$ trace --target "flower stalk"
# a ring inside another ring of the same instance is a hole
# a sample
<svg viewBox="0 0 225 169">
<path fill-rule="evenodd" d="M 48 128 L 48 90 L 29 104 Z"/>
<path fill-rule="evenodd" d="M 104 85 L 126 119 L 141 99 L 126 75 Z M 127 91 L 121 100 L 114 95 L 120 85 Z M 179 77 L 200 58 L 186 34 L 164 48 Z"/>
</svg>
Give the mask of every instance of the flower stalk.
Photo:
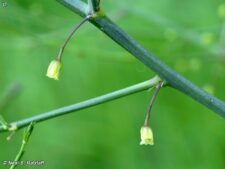
<svg viewBox="0 0 225 169">
<path fill-rule="evenodd" d="M 58 54 L 55 60 L 51 61 L 48 68 L 46 76 L 55 80 L 58 80 L 59 78 L 60 71 L 62 64 L 62 58 L 64 51 L 64 50 L 67 45 L 69 41 L 77 30 L 87 21 L 93 16 L 90 14 L 89 14 L 81 20 L 80 23 L 76 24 L 73 29 L 66 38 L 60 49 Z"/>
<path fill-rule="evenodd" d="M 150 101 L 149 107 L 147 112 L 146 115 L 144 123 L 144 126 L 148 126 L 149 124 L 151 114 L 152 108 L 158 94 L 164 83 L 163 81 L 160 81 L 158 85 L 157 85 L 152 97 Z"/>
<path fill-rule="evenodd" d="M 156 85 L 156 88 L 151 99 L 149 107 L 147 112 L 146 115 L 145 119 L 144 124 L 141 128 L 140 135 L 141 133 L 141 140 L 140 145 L 154 145 L 153 134 L 152 130 L 149 126 L 150 117 L 152 110 L 153 105 L 160 90 L 163 86 L 164 82 L 163 81 L 159 81 L 158 85 Z"/>
<path fill-rule="evenodd" d="M 57 56 L 57 60 L 61 61 L 62 56 L 65 48 L 67 45 L 69 41 L 77 30 L 87 21 L 92 17 L 92 15 L 88 15 L 82 19 L 79 23 L 75 25 L 73 29 L 66 38 L 64 42 L 61 47 Z"/>
</svg>

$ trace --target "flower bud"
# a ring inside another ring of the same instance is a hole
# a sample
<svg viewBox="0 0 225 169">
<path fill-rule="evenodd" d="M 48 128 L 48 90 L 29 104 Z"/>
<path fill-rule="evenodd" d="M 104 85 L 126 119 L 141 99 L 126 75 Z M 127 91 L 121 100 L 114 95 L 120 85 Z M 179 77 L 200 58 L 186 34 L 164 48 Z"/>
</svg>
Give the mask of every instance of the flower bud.
<svg viewBox="0 0 225 169">
<path fill-rule="evenodd" d="M 141 129 L 140 133 L 141 135 L 141 140 L 140 145 L 153 145 L 154 144 L 153 139 L 153 133 L 150 127 L 146 126 L 143 126 Z"/>
<path fill-rule="evenodd" d="M 58 60 L 53 60 L 49 65 L 46 76 L 50 78 L 52 78 L 56 80 L 58 80 L 61 66 L 61 62 Z"/>
</svg>

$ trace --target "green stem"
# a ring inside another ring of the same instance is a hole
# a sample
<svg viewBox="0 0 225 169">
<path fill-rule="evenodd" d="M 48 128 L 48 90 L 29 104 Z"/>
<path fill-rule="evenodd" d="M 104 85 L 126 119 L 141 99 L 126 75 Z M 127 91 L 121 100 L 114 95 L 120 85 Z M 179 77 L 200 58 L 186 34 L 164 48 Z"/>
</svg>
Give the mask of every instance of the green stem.
<svg viewBox="0 0 225 169">
<path fill-rule="evenodd" d="M 24 127 L 28 125 L 32 122 L 39 122 L 44 121 L 73 112 L 75 112 L 84 109 L 101 104 L 107 102 L 123 97 L 139 92 L 143 91 L 156 86 L 159 82 L 161 80 L 157 76 L 147 81 L 131 86 L 117 91 L 101 96 L 94 98 L 78 103 L 68 106 L 57 109 L 38 115 L 28 118 L 18 121 L 14 122 L 10 124 L 16 126 L 18 130 L 19 129 Z M 2 126 L 0 126 L 0 132 L 8 131 Z"/>
<path fill-rule="evenodd" d="M 13 161 L 15 162 L 19 162 L 23 156 L 25 151 L 24 151 L 26 143 L 22 142 L 22 144 L 18 153 L 16 156 L 15 160 Z M 14 164 L 9 168 L 12 169 L 16 168 L 17 164 Z"/>
<path fill-rule="evenodd" d="M 34 124 L 32 121 L 27 128 L 28 129 L 25 129 L 23 137 L 21 146 L 19 151 L 16 156 L 14 160 L 14 162 L 20 162 L 20 161 L 23 156 L 25 152 L 25 148 L 28 142 L 33 131 L 33 128 Z M 13 164 L 10 168 L 11 169 L 13 169 L 17 167 L 17 164 Z"/>
<path fill-rule="evenodd" d="M 149 107 L 147 112 L 146 115 L 144 123 L 144 126 L 148 126 L 149 124 L 150 117 L 153 105 L 160 90 L 163 86 L 164 82 L 162 81 L 160 81 L 158 85 L 157 85 L 152 97 L 150 101 Z"/>
<path fill-rule="evenodd" d="M 72 37 L 75 32 L 89 19 L 91 18 L 91 15 L 87 15 L 86 17 L 82 19 L 80 23 L 76 24 L 73 29 L 69 34 L 65 40 L 62 46 L 59 51 L 58 55 L 57 56 L 57 60 L 61 61 L 61 58 L 63 54 L 64 50 L 67 45 L 69 41 Z"/>
<path fill-rule="evenodd" d="M 108 18 L 109 17 L 104 16 L 100 16 L 93 19 L 89 21 L 93 24 L 107 35 L 113 40 L 133 55 L 147 66 L 156 73 L 163 79 L 171 86 L 176 89 L 189 96 L 198 102 L 202 104 L 223 117 L 225 117 L 225 103 L 213 96 L 207 93 L 179 74 L 170 68 L 142 46 L 128 35 Z M 77 0 L 57 0 L 62 4 L 81 16 L 87 15 L 85 5 L 88 6 L 84 2 Z"/>
<path fill-rule="evenodd" d="M 97 12 L 100 11 L 100 0 L 88 0 L 88 4 L 91 4 L 92 9 L 93 7 L 93 12 Z"/>
</svg>

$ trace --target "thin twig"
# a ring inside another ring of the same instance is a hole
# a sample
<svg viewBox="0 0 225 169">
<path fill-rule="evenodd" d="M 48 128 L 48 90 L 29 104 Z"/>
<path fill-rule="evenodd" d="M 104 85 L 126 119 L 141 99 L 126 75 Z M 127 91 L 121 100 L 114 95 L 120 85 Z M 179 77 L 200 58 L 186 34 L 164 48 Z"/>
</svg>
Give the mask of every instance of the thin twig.
<svg viewBox="0 0 225 169">
<path fill-rule="evenodd" d="M 28 125 L 32 122 L 39 122 L 44 121 L 60 116 L 73 112 L 75 112 L 84 109 L 101 104 L 107 102 L 124 97 L 135 93 L 150 89 L 151 88 L 156 86 L 160 80 L 160 78 L 159 77 L 155 77 L 149 80 L 123 89 L 94 98 L 78 103 L 68 106 L 57 109 L 44 113 L 28 118 L 18 121 L 9 124 L 15 126 L 19 129 L 24 127 Z M 0 125 L 0 133 L 9 130 L 4 129 L 4 127 Z"/>
<path fill-rule="evenodd" d="M 13 169 L 17 167 L 17 163 L 19 163 L 25 152 L 25 148 L 28 142 L 33 131 L 34 125 L 34 124 L 32 121 L 29 126 L 28 125 L 27 129 L 24 130 L 24 133 L 21 146 L 19 151 L 16 156 L 13 164 L 10 168 L 11 169 Z"/>
<path fill-rule="evenodd" d="M 91 18 L 91 15 L 88 15 L 82 19 L 80 23 L 76 24 L 73 29 L 69 34 L 65 40 L 59 51 L 58 56 L 57 54 L 57 58 L 60 62 L 61 61 L 61 57 L 67 44 L 73 35 L 86 21 Z"/>
<path fill-rule="evenodd" d="M 145 123 L 144 121 L 144 126 L 148 126 L 149 124 L 150 117 L 152 108 L 158 94 L 160 90 L 163 86 L 163 83 L 165 82 L 161 81 L 160 81 L 158 85 L 157 85 L 152 97 L 150 101 L 149 107 L 147 113 L 146 114 Z"/>
</svg>

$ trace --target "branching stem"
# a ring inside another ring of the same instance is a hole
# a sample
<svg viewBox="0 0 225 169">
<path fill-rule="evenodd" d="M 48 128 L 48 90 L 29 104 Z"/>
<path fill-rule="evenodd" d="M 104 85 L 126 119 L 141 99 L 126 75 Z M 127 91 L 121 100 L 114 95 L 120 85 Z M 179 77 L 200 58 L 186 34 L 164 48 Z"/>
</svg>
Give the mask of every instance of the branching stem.
<svg viewBox="0 0 225 169">
<path fill-rule="evenodd" d="M 180 91 L 186 95 L 191 97 L 196 101 L 202 104 L 223 117 L 225 117 L 225 103 L 217 98 L 207 93 L 185 78 L 178 73 L 173 70 L 156 57 L 137 42 L 108 18 L 109 17 L 103 16 L 100 16 L 93 18 L 89 21 L 92 23 L 98 28 L 102 31 L 113 40 L 142 62 L 163 79 L 172 87 Z M 57 0 L 62 4 L 81 16 L 86 16 L 86 11 L 87 5 L 83 1 L 77 0 Z"/>
<path fill-rule="evenodd" d="M 39 122 L 44 121 L 73 112 L 74 112 L 91 107 L 107 102 L 124 97 L 132 94 L 146 90 L 147 90 L 154 87 L 158 84 L 161 79 L 157 76 L 149 80 L 132 86 L 104 95 L 94 98 L 78 103 L 68 106 L 57 109 L 44 113 L 28 118 L 18 121 L 9 124 L 13 126 L 14 126 L 18 129 L 22 128 L 29 125 L 32 122 Z M 2 126 L 0 126 L 0 132 L 9 131 Z"/>
</svg>

